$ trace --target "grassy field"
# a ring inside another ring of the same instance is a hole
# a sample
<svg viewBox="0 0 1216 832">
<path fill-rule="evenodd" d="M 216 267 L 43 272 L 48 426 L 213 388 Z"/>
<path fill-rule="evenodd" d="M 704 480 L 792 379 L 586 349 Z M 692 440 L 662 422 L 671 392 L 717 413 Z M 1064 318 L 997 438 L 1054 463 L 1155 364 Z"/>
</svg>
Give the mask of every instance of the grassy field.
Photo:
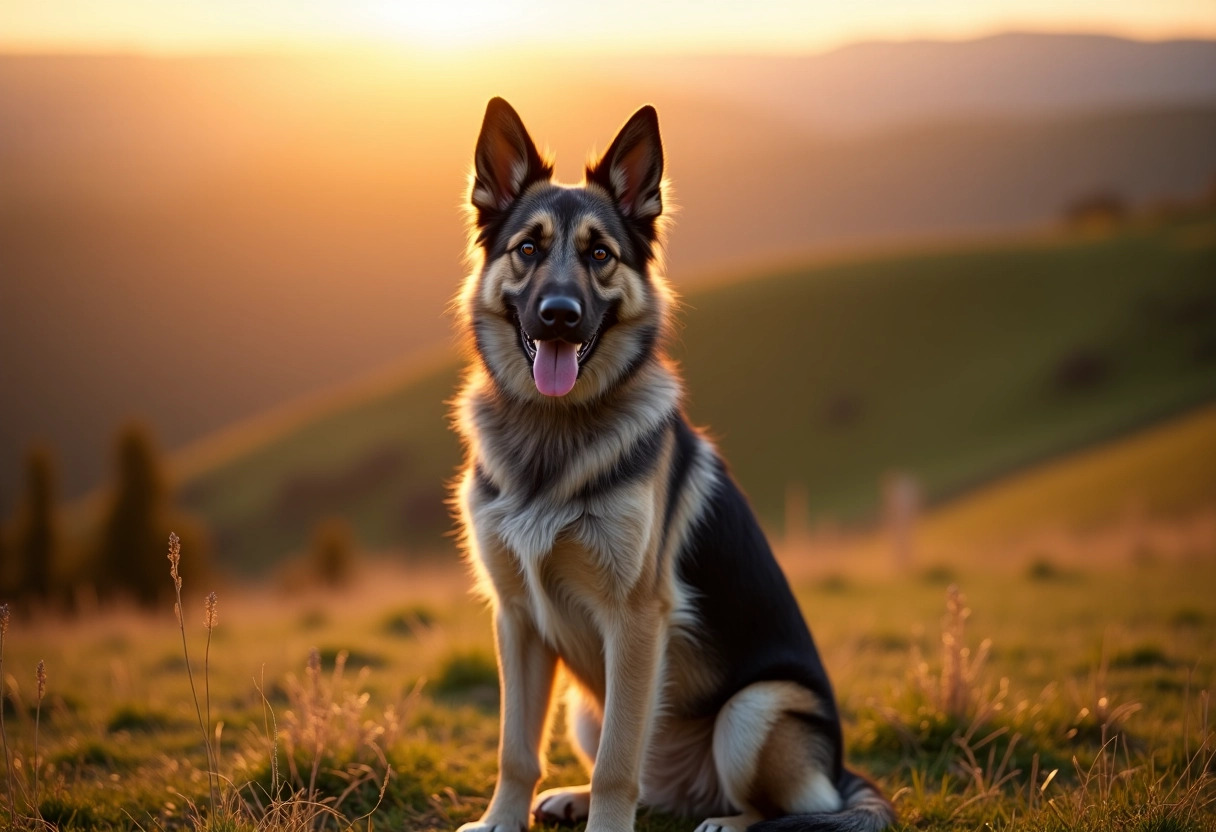
<svg viewBox="0 0 1216 832">
<path fill-rule="evenodd" d="M 1148 431 L 1027 470 L 925 516 L 912 562 L 896 570 L 881 533 L 782 541 L 779 550 L 830 669 L 842 707 L 849 759 L 894 795 L 903 830 L 1132 830 L 1150 832 L 1216 829 L 1216 739 L 1208 710 L 1216 666 L 1216 498 L 1210 477 L 1216 409 L 1207 408 Z M 495 780 L 496 694 L 488 614 L 468 598 L 464 577 L 452 565 L 410 572 L 372 562 L 348 591 L 278 593 L 272 589 L 220 589 L 214 630 L 204 627 L 206 587 L 184 586 L 185 626 L 198 711 L 170 598 L 158 615 L 115 612 L 76 621 L 14 616 L 3 635 L 4 733 L 14 763 L 0 789 L 0 824 L 11 806 L 67 829 L 452 829 L 483 809 Z M 575 783 L 583 776 L 561 734 L 552 745 L 547 785 Z M 697 821 L 642 812 L 641 832 L 689 831 Z M 213 742 L 218 810 L 212 815 L 204 734 Z M 1124 495 L 1128 478 L 1145 483 L 1146 500 L 1128 506 Z M 1060 494 L 1081 494 L 1075 511 L 1059 511 Z M 36 666 L 45 659 L 46 695 L 39 697 Z"/>
<path fill-rule="evenodd" d="M 739 277 L 687 297 L 675 351 L 687 374 L 692 418 L 709 426 L 768 528 L 781 530 L 786 491 L 792 484 L 808 492 L 812 518 L 848 524 L 876 516 L 879 480 L 891 469 L 915 475 L 930 501 L 938 502 L 1027 465 L 1148 424 L 1216 397 L 1216 216 L 1210 212 L 1132 223 L 1115 232 L 1077 233 L 966 248 L 869 256 Z M 441 549 L 450 522 L 441 501 L 458 456 L 444 404 L 456 386 L 456 368 L 441 360 L 429 370 L 414 370 L 338 400 L 299 410 L 261 431 L 236 432 L 217 462 L 185 466 L 181 499 L 213 529 L 224 567 L 254 575 L 304 547 L 313 526 L 328 514 L 348 518 L 364 545 Z"/>
</svg>

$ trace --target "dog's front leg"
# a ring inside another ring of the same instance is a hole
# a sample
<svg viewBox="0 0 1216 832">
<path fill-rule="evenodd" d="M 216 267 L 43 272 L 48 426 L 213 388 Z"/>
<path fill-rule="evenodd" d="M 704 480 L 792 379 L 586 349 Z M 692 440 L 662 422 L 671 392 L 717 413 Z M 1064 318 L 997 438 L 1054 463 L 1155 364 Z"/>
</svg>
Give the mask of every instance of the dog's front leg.
<svg viewBox="0 0 1216 832">
<path fill-rule="evenodd" d="M 620 618 L 608 626 L 605 639 L 606 688 L 602 733 L 593 768 L 587 832 L 625 832 L 633 829 L 638 800 L 646 744 L 657 705 L 660 672 L 666 635 L 664 620 L 658 609 L 621 610 Z"/>
<path fill-rule="evenodd" d="M 542 773 L 542 748 L 556 670 L 556 655 L 543 641 L 527 611 L 506 604 L 496 612 L 494 629 L 498 654 L 500 683 L 500 722 L 499 777 L 491 802 L 480 821 L 463 825 L 459 832 L 520 832 L 530 826 L 530 808 L 535 789 Z"/>
</svg>

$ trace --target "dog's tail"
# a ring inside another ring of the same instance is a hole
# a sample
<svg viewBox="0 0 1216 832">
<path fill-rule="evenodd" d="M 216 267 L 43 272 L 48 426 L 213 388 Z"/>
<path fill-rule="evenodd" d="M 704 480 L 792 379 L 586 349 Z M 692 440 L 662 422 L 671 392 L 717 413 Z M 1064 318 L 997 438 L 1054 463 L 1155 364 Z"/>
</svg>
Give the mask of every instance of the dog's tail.
<svg viewBox="0 0 1216 832">
<path fill-rule="evenodd" d="M 882 794 L 876 785 L 866 778 L 846 769 L 842 775 L 839 786 L 845 807 L 839 812 L 790 815 L 759 822 L 749 827 L 747 832 L 880 832 L 895 822 L 895 813 L 891 804 Z"/>
</svg>

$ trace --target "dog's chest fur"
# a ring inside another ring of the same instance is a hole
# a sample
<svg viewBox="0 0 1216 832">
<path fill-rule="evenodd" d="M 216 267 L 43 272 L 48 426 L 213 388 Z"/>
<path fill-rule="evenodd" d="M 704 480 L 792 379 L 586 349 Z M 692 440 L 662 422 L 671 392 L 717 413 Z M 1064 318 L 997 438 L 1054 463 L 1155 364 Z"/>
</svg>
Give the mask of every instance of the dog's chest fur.
<svg viewBox="0 0 1216 832">
<path fill-rule="evenodd" d="M 498 540 L 501 546 L 483 546 L 478 552 L 491 576 L 500 602 L 526 606 L 540 634 L 587 687 L 603 692 L 603 633 L 613 616 L 625 613 L 625 600 L 641 580 L 648 564 L 643 554 L 652 546 L 656 528 L 655 496 L 650 482 L 623 485 L 597 497 L 558 500 L 539 495 L 529 499 L 519 491 L 505 490 L 474 504 L 474 521 L 480 540 Z M 503 579 L 513 572 L 518 580 Z"/>
<path fill-rule="evenodd" d="M 636 392 L 568 417 L 561 411 L 520 411 L 491 396 L 472 393 L 464 403 L 474 451 L 466 503 L 477 546 L 475 555 L 484 564 L 500 602 L 527 603 L 540 632 L 560 653 L 568 629 L 582 630 L 576 618 L 587 618 L 600 630 L 615 606 L 622 607 L 647 574 L 653 579 L 667 485 L 662 463 L 672 444 L 672 425 L 680 388 L 674 378 L 656 367 Z"/>
</svg>

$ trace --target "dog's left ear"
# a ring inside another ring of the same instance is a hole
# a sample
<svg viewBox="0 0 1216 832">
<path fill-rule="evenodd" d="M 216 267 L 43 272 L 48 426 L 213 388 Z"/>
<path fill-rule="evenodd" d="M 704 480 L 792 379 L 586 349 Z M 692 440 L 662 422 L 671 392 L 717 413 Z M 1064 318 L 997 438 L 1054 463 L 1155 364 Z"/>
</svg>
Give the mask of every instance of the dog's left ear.
<svg viewBox="0 0 1216 832">
<path fill-rule="evenodd" d="M 607 190 L 614 198 L 622 214 L 653 237 L 654 221 L 663 211 L 661 187 L 664 165 L 663 152 L 656 109 L 648 104 L 638 110 L 622 128 L 602 158 L 586 170 L 587 181 L 596 183 Z"/>
</svg>

